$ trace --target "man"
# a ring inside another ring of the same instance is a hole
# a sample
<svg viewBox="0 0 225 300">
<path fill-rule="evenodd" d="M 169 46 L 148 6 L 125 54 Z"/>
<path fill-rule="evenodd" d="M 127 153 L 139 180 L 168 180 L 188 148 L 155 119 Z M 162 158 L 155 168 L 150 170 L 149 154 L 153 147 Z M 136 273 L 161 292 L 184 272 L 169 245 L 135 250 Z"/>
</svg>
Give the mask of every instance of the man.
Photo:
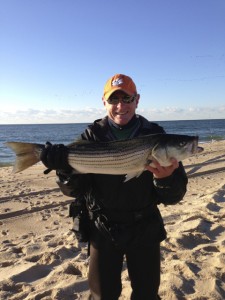
<svg viewBox="0 0 225 300">
<path fill-rule="evenodd" d="M 121 273 L 125 256 L 132 289 L 131 300 L 154 300 L 159 299 L 158 292 L 160 281 L 160 242 L 165 239 L 166 234 L 161 216 L 157 206 L 160 202 L 166 205 L 178 203 L 186 193 L 187 178 L 182 164 L 174 159 L 171 160 L 171 166 L 163 167 L 155 160 L 155 167 L 146 166 L 146 170 L 138 177 L 124 182 L 124 175 L 86 174 L 75 175 L 68 164 L 66 148 L 62 145 L 48 145 L 42 155 L 42 160 L 47 167 L 57 171 L 59 185 L 64 194 L 75 197 L 78 203 L 84 203 L 80 216 L 80 222 L 85 214 L 84 206 L 88 211 L 89 218 L 88 225 L 88 230 L 84 230 L 84 239 L 89 241 L 90 247 L 89 284 L 92 300 L 118 300 L 122 290 Z M 131 78 L 122 74 L 117 74 L 108 80 L 105 86 L 102 100 L 108 114 L 104 119 L 97 120 L 87 128 L 81 136 L 82 140 L 105 141 L 132 138 L 136 136 L 159 133 L 165 133 L 163 128 L 154 123 L 150 122 L 141 116 L 135 113 L 141 96 L 137 92 L 135 84 Z"/>
</svg>

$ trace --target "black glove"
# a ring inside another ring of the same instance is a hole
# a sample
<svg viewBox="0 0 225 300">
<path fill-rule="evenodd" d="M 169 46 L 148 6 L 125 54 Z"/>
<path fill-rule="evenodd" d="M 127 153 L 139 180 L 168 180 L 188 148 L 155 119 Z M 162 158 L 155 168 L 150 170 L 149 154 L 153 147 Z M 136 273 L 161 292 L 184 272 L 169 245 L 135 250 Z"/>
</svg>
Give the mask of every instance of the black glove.
<svg viewBox="0 0 225 300">
<path fill-rule="evenodd" d="M 72 171 L 72 167 L 68 164 L 68 148 L 62 144 L 53 144 L 53 146 L 50 142 L 46 142 L 45 147 L 42 151 L 40 157 L 40 158 L 43 163 L 43 164 L 49 169 L 44 172 L 46 174 L 50 172 L 52 170 L 62 170 L 66 172 Z"/>
</svg>

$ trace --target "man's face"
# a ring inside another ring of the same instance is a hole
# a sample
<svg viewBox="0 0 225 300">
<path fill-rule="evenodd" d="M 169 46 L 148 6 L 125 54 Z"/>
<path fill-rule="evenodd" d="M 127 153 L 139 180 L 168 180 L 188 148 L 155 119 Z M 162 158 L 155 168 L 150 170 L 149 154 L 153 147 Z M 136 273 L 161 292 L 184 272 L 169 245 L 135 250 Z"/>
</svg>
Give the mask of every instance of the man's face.
<svg viewBox="0 0 225 300">
<path fill-rule="evenodd" d="M 117 124 L 122 126 L 125 125 L 131 120 L 135 113 L 139 100 L 140 95 L 136 95 L 134 101 L 130 103 L 125 103 L 121 100 L 125 97 L 131 97 L 122 91 L 115 91 L 110 97 L 109 99 L 113 99 L 118 98 L 117 104 L 111 104 L 106 100 L 103 99 L 104 105 L 107 111 L 107 116 L 111 119 Z"/>
</svg>

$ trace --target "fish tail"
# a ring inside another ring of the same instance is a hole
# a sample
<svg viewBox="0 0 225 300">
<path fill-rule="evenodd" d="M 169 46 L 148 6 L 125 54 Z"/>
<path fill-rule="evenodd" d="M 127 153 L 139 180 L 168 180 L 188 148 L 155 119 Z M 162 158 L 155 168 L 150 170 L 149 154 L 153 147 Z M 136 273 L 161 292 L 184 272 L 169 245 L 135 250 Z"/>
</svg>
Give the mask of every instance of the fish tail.
<svg viewBox="0 0 225 300">
<path fill-rule="evenodd" d="M 16 156 L 16 160 L 14 165 L 13 170 L 16 173 L 20 172 L 30 167 L 36 163 L 40 161 L 40 155 L 41 151 L 44 147 L 44 145 L 31 143 L 13 142 L 6 142 L 5 144 L 15 152 Z"/>
</svg>

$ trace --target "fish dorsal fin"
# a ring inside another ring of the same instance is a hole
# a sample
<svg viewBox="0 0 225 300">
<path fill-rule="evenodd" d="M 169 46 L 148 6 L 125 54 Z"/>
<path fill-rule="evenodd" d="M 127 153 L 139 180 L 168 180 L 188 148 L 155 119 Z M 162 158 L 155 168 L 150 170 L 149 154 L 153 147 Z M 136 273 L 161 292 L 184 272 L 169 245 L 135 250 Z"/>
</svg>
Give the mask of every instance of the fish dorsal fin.
<svg viewBox="0 0 225 300">
<path fill-rule="evenodd" d="M 80 139 L 76 140 L 77 141 L 71 143 L 67 145 L 67 147 L 72 148 L 77 146 L 78 145 L 83 145 L 92 144 L 96 144 L 96 142 L 92 141 L 85 140 Z"/>
</svg>

